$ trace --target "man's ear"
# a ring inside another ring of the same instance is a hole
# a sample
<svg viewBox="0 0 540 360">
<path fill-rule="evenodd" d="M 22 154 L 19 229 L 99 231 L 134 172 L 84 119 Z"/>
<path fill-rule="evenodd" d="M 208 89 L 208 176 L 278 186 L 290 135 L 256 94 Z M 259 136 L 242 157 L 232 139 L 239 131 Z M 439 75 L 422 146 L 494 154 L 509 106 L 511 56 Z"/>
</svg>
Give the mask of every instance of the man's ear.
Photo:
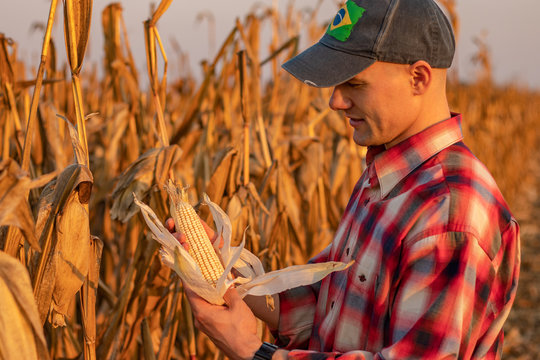
<svg viewBox="0 0 540 360">
<path fill-rule="evenodd" d="M 431 66 L 427 62 L 420 60 L 409 66 L 410 83 L 414 95 L 421 95 L 425 93 L 430 86 L 433 79 L 432 77 L 433 75 Z"/>
</svg>

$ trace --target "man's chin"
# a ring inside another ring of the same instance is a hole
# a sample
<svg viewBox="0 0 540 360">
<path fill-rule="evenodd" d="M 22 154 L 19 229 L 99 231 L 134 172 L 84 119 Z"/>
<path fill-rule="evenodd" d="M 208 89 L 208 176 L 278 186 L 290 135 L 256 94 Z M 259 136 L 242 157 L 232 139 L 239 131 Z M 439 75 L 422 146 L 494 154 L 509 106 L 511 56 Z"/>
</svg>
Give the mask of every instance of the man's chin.
<svg viewBox="0 0 540 360">
<path fill-rule="evenodd" d="M 373 143 L 373 139 L 369 139 L 364 133 L 361 134 L 356 131 L 353 134 L 353 140 L 357 145 L 361 146 L 365 146 L 365 147 L 374 145 Z"/>
</svg>

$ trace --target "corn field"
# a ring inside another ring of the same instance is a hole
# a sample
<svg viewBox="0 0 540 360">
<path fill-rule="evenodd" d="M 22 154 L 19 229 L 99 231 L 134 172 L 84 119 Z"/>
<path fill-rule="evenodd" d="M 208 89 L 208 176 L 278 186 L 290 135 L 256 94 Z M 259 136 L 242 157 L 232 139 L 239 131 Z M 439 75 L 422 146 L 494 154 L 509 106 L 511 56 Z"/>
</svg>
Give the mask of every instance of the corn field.
<svg viewBox="0 0 540 360">
<path fill-rule="evenodd" d="M 352 141 L 352 131 L 343 115 L 327 109 L 331 89 L 315 89 L 302 84 L 280 69 L 280 64 L 298 52 L 300 35 L 307 44 L 318 40 L 326 26 L 315 21 L 316 6 L 308 17 L 291 5 L 284 15 L 271 6 L 236 21 L 214 57 L 201 64 L 204 77 L 198 81 L 186 70 L 180 78 L 168 79 L 168 62 L 184 64 L 181 54 L 169 59 L 158 32 L 158 22 L 173 0 L 163 0 L 143 24 L 146 54 L 132 54 L 120 3 L 111 4 L 100 14 L 105 38 L 101 76 L 95 71 L 82 73 L 92 14 L 92 0 L 52 1 L 39 64 L 25 64 L 18 61 L 17 46 L 6 34 L 0 34 L 0 318 L 0 359 L 219 359 L 224 357 L 206 337 L 195 329 L 179 277 L 160 262 L 157 243 L 153 240 L 133 200 L 133 194 L 152 207 L 163 221 L 170 217 L 165 182 L 172 177 L 188 187 L 189 198 L 203 220 L 212 223 L 208 207 L 199 206 L 203 193 L 227 212 L 233 226 L 233 240 L 239 243 L 245 231 L 246 248 L 258 256 L 267 271 L 305 262 L 330 242 L 353 187 L 362 172 L 365 150 Z M 490 79 L 489 56 L 480 52 L 484 70 L 475 83 L 463 84 L 451 79 L 448 90 L 451 109 L 464 114 L 463 128 L 466 142 L 491 171 L 522 226 L 522 276 L 516 304 L 506 325 L 505 359 L 536 359 L 539 355 L 540 317 L 537 251 L 540 247 L 538 184 L 540 93 L 517 86 L 496 86 Z M 64 40 L 51 38 L 52 23 L 63 19 L 67 59 L 58 59 L 56 50 Z M 146 56 L 147 68 L 142 72 L 135 67 L 134 56 Z M 261 28 L 268 25 L 272 34 L 268 45 L 262 41 Z M 460 23 L 450 0 L 446 2 L 455 28 Z M 272 336 L 261 324 L 260 335 L 266 340 Z M 35 79 L 27 80 L 28 69 L 34 69 Z"/>
</svg>

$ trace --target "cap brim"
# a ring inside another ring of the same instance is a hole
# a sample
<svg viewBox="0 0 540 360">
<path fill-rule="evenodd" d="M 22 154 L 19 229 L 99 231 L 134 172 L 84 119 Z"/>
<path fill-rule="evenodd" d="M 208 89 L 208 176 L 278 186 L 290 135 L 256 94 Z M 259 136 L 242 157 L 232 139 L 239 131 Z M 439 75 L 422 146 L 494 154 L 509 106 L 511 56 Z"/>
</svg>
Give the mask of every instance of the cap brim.
<svg viewBox="0 0 540 360">
<path fill-rule="evenodd" d="M 342 83 L 350 79 L 374 63 L 376 60 L 372 58 L 357 55 L 353 55 L 333 49 L 319 42 L 317 43 L 283 64 L 282 67 L 302 82 L 315 87 L 332 87 Z"/>
</svg>

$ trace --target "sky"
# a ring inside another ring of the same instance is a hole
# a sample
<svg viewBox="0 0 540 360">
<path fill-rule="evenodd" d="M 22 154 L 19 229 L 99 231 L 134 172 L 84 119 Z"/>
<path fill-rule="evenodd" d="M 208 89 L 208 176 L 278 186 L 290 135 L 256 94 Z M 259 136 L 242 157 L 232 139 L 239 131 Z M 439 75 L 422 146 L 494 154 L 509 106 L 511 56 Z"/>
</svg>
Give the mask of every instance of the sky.
<svg viewBox="0 0 540 360">
<path fill-rule="evenodd" d="M 537 17 L 540 12 L 540 0 L 457 0 L 457 9 L 460 19 L 460 33 L 456 55 L 452 68 L 463 81 L 474 81 L 478 70 L 471 60 L 477 49 L 473 39 L 481 37 L 488 46 L 491 56 L 494 80 L 500 84 L 514 84 L 540 90 L 540 22 Z M 214 56 L 210 52 L 208 22 L 196 22 L 197 15 L 210 10 L 215 18 L 216 42 L 213 51 L 217 49 L 232 28 L 237 17 L 243 18 L 257 4 L 271 5 L 275 1 L 284 11 L 289 0 L 196 0 L 173 0 L 171 6 L 159 21 L 158 28 L 169 58 L 175 53 L 170 40 L 175 39 L 183 51 L 189 53 L 191 68 L 200 72 L 199 61 Z M 44 31 L 31 30 L 34 23 L 46 23 L 50 5 L 50 0 L 17 0 L 4 7 L 0 14 L 0 32 L 17 42 L 19 58 L 27 64 L 38 66 Z M 123 0 L 122 6 L 130 43 L 140 74 L 146 74 L 146 62 L 144 44 L 143 21 L 149 17 L 152 0 Z M 102 59 L 103 35 L 101 27 L 101 12 L 112 1 L 94 0 L 90 40 L 83 69 L 95 63 L 100 67 Z M 61 10 L 58 8 L 53 34 L 60 57 L 65 58 Z M 323 0 L 319 21 L 331 21 L 337 9 L 337 0 Z M 296 8 L 312 7 L 316 0 L 295 0 Z M 174 67 L 170 63 L 169 78 L 174 78 Z M 310 44 L 301 43 L 304 48 Z M 36 74 L 28 74 L 28 79 Z"/>
</svg>

